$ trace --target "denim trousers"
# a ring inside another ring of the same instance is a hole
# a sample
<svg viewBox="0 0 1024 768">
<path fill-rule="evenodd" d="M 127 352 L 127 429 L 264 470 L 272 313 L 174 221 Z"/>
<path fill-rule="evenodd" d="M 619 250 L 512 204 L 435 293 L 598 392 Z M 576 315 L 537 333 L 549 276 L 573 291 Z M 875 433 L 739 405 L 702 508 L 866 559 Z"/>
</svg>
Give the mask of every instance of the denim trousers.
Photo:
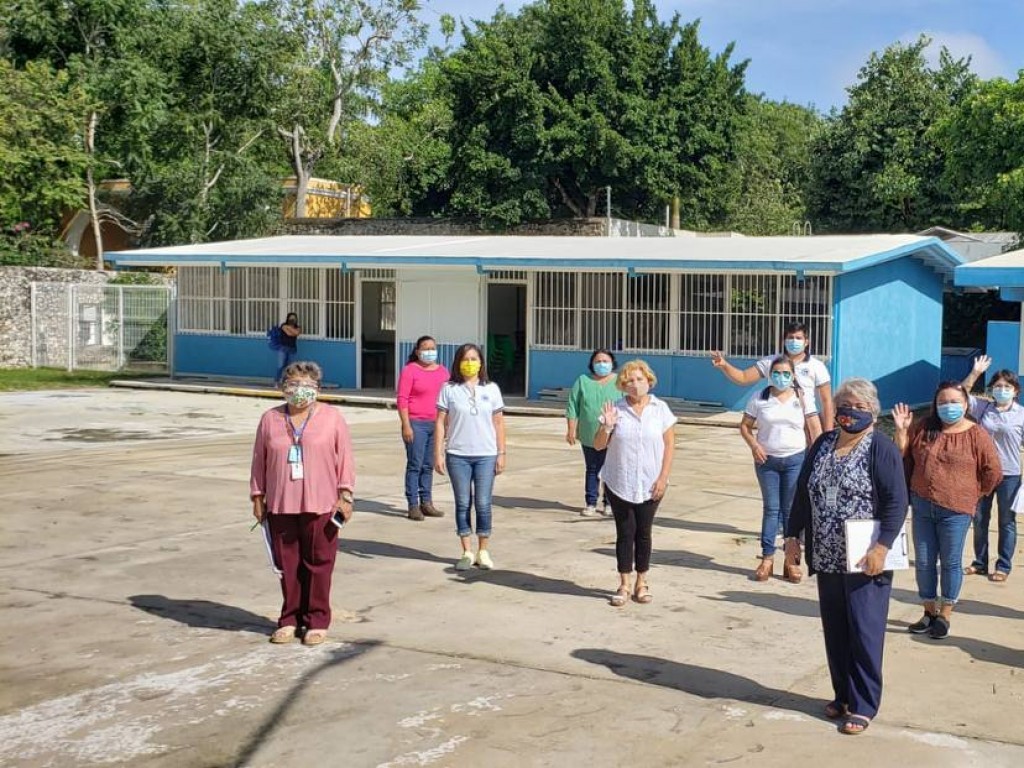
<svg viewBox="0 0 1024 768">
<path fill-rule="evenodd" d="M 945 604 L 955 604 L 959 596 L 963 580 L 962 557 L 968 531 L 971 525 L 972 516 L 950 510 L 911 493 L 913 539 L 915 555 L 915 573 L 919 596 L 922 601 L 931 602 L 938 600 L 941 585 L 941 602 Z"/>
<path fill-rule="evenodd" d="M 282 382 L 282 377 L 284 369 L 296 358 L 297 350 L 289 347 L 282 347 L 277 350 L 277 355 L 278 365 L 275 377 L 275 382 L 279 384 Z"/>
<path fill-rule="evenodd" d="M 1016 515 L 1010 507 L 1021 485 L 1021 475 L 1004 475 L 1003 479 L 994 492 L 980 501 L 977 512 L 973 519 L 974 567 L 983 572 L 987 572 L 989 564 L 989 531 L 993 501 L 997 502 L 997 531 L 997 558 L 995 564 L 995 570 L 1006 574 L 1010 573 L 1017 540 Z"/>
<path fill-rule="evenodd" d="M 473 534 L 470 511 L 475 507 L 476 517 L 476 536 L 487 537 L 491 535 L 492 523 L 492 494 L 495 478 L 496 456 L 464 456 L 446 453 L 446 466 L 455 497 L 455 514 L 457 533 L 460 537 L 467 537 Z"/>
<path fill-rule="evenodd" d="M 804 451 L 784 457 L 768 456 L 764 463 L 755 465 L 755 470 L 762 494 L 763 508 L 761 531 L 761 543 L 762 557 L 773 557 L 775 552 L 777 532 L 785 530 L 795 494 L 797 481 L 804 459 Z"/>
<path fill-rule="evenodd" d="M 435 420 L 409 420 L 413 433 L 413 440 L 405 444 L 407 460 L 405 474 L 405 492 L 409 508 L 423 503 L 431 502 L 432 498 L 433 465 L 434 457 L 434 437 L 436 424 Z"/>
<path fill-rule="evenodd" d="M 607 450 L 598 450 L 592 447 L 581 444 L 585 462 L 585 500 L 586 506 L 596 506 L 601 489 L 600 472 L 603 467 L 607 453 Z"/>
</svg>

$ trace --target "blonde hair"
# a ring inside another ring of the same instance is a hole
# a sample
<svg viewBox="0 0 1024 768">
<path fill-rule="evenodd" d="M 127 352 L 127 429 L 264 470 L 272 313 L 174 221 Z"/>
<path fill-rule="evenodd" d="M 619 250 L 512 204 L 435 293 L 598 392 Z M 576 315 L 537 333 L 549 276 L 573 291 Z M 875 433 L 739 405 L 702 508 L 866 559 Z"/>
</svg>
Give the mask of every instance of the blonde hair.
<svg viewBox="0 0 1024 768">
<path fill-rule="evenodd" d="M 639 371 L 643 373 L 652 388 L 657 384 L 657 378 L 653 371 L 647 363 L 640 359 L 634 359 L 624 364 L 619 371 L 616 382 L 618 389 L 623 390 L 627 380 L 635 371 Z"/>
<path fill-rule="evenodd" d="M 293 378 L 308 378 L 314 381 L 319 386 L 322 381 L 322 370 L 317 363 L 309 361 L 299 361 L 289 364 L 284 370 L 281 377 L 282 383 Z"/>
</svg>

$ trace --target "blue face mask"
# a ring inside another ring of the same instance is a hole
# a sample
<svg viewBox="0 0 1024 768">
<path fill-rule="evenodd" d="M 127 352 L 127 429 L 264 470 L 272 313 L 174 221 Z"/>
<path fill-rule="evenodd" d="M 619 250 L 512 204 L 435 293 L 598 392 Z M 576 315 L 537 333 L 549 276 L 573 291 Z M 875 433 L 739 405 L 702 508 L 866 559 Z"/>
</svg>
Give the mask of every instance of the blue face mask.
<svg viewBox="0 0 1024 768">
<path fill-rule="evenodd" d="M 840 406 L 836 408 L 836 421 L 842 430 L 849 433 L 855 434 L 865 431 L 874 421 L 873 414 L 869 411 L 860 410 L 847 406 Z"/>
<path fill-rule="evenodd" d="M 774 387 L 780 390 L 787 390 L 792 386 L 793 380 L 793 374 L 788 372 L 774 371 L 770 374 L 770 378 Z"/>
<path fill-rule="evenodd" d="M 1014 390 L 1012 387 L 1002 386 L 997 386 L 992 389 L 993 397 L 998 405 L 1006 405 L 1014 399 Z"/>
<path fill-rule="evenodd" d="M 795 338 L 787 338 L 784 342 L 785 350 L 790 354 L 796 355 L 802 353 L 805 347 L 806 343 L 804 340 Z"/>
<path fill-rule="evenodd" d="M 601 377 L 609 375 L 613 369 L 612 362 L 600 361 L 593 364 L 593 369 L 595 374 Z"/>
<path fill-rule="evenodd" d="M 964 404 L 959 403 L 947 403 L 936 406 L 937 413 L 941 421 L 946 424 L 954 424 L 964 416 L 965 410 Z"/>
<path fill-rule="evenodd" d="M 437 361 L 438 353 L 436 349 L 425 349 L 418 352 L 419 360 L 424 363 L 431 364 L 435 363 Z"/>
</svg>

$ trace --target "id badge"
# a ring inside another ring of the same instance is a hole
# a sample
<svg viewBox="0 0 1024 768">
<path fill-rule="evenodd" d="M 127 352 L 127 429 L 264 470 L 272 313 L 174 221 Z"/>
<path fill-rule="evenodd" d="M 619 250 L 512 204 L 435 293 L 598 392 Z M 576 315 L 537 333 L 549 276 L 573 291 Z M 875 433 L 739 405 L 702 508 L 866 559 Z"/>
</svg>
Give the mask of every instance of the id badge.
<svg viewBox="0 0 1024 768">
<path fill-rule="evenodd" d="M 303 471 L 303 467 L 302 463 L 290 463 L 291 475 L 291 480 L 301 480 L 304 476 Z"/>
<path fill-rule="evenodd" d="M 288 463 L 292 464 L 301 463 L 301 450 L 300 446 L 294 444 L 289 448 L 288 459 Z"/>
<path fill-rule="evenodd" d="M 838 492 L 839 490 L 837 486 L 830 486 L 825 489 L 825 499 L 826 507 L 830 509 L 836 509 L 838 505 Z"/>
</svg>

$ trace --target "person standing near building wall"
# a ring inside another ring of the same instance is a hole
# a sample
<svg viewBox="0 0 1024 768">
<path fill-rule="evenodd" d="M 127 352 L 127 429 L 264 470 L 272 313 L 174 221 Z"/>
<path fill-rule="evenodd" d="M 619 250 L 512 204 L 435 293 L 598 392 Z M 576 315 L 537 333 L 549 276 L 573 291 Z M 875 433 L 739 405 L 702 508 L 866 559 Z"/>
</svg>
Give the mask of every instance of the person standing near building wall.
<svg viewBox="0 0 1024 768">
<path fill-rule="evenodd" d="M 278 326 L 278 332 L 276 336 L 278 366 L 274 381 L 279 385 L 283 382 L 283 374 L 287 366 L 291 364 L 297 354 L 297 341 L 302 331 L 296 313 L 288 313 L 285 322 Z"/>
<path fill-rule="evenodd" d="M 421 522 L 426 517 L 442 517 L 443 513 L 434 506 L 432 496 L 434 445 L 438 396 L 449 376 L 448 370 L 437 362 L 438 353 L 436 341 L 428 334 L 418 339 L 400 375 L 397 390 L 397 407 L 400 419 L 402 438 L 406 448 L 405 491 L 408 507 L 408 519 Z"/>
<path fill-rule="evenodd" d="M 1021 448 L 1024 443 L 1024 407 L 1019 403 L 1020 385 L 1017 375 L 1011 370 L 1005 369 L 994 372 L 989 383 L 992 400 L 970 396 L 969 413 L 992 437 L 999 455 L 1003 476 L 994 492 L 982 498 L 973 520 L 974 559 L 964 572 L 969 575 L 987 575 L 990 581 L 1001 583 L 1006 581 L 1011 571 L 1017 538 L 1016 515 L 1012 507 L 1021 486 Z M 984 355 L 975 359 L 971 372 L 962 382 L 969 393 L 978 379 L 991 367 L 992 358 Z M 993 502 L 997 502 L 997 555 L 993 571 L 989 570 L 989 528 Z"/>
<path fill-rule="evenodd" d="M 834 429 L 831 378 L 824 362 L 810 356 L 810 339 L 806 324 L 799 322 L 791 322 L 785 328 L 783 342 L 783 355 L 793 362 L 797 379 L 810 405 L 815 407 L 806 415 L 806 427 L 809 445 L 820 435 Z M 771 356 L 758 360 L 755 365 L 743 370 L 729 363 L 721 352 L 711 352 L 711 363 L 734 383 L 741 386 L 749 386 L 769 376 L 771 364 L 777 357 Z M 820 402 L 815 403 L 815 395 Z"/>
<path fill-rule="evenodd" d="M 617 379 L 614 373 L 616 365 L 615 357 L 609 350 L 601 348 L 593 352 L 588 363 L 589 374 L 580 374 L 569 395 L 565 412 L 567 423 L 566 441 L 571 447 L 578 440 L 581 445 L 585 462 L 585 505 L 581 512 L 584 517 L 594 516 L 599 511 L 603 514 L 611 514 L 601 490 L 600 473 L 605 461 L 606 451 L 600 451 L 593 447 L 596 434 L 600 426 L 599 420 L 605 403 L 618 400 L 622 395 L 618 388 Z"/>
</svg>

